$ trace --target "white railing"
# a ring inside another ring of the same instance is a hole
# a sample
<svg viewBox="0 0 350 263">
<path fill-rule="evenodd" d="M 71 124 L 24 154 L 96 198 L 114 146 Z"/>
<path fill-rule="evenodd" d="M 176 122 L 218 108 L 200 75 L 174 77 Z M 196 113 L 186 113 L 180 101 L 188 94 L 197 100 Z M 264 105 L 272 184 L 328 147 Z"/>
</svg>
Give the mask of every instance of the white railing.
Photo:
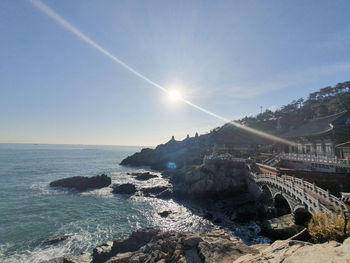
<svg viewBox="0 0 350 263">
<path fill-rule="evenodd" d="M 215 160 L 230 161 L 246 163 L 246 159 L 240 158 L 236 158 L 231 155 L 227 153 L 223 154 L 216 154 L 208 155 L 204 156 L 204 160 L 203 158 L 204 163 L 208 160 Z"/>
<path fill-rule="evenodd" d="M 317 163 L 324 164 L 340 166 L 345 167 L 350 167 L 350 160 L 348 159 L 340 159 L 336 157 L 318 156 L 305 154 L 287 153 L 280 153 L 279 158 L 283 159 L 300 161 Z"/>
</svg>

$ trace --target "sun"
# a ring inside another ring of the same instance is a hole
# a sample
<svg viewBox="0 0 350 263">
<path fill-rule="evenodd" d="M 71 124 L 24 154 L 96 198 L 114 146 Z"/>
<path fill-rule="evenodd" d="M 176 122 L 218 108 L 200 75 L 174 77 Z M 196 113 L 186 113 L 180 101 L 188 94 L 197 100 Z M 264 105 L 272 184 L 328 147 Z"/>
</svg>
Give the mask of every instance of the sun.
<svg viewBox="0 0 350 263">
<path fill-rule="evenodd" d="M 180 99 L 181 97 L 181 93 L 180 95 L 179 91 L 175 90 L 171 90 L 170 92 L 169 90 L 169 96 L 172 101 L 176 101 Z"/>
</svg>

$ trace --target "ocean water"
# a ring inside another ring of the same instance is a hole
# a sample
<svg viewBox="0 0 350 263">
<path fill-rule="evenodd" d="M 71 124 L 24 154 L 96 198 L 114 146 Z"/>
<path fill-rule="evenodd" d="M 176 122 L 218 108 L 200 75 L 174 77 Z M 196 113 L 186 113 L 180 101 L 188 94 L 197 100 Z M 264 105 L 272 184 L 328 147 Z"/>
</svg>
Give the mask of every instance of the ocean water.
<svg viewBox="0 0 350 263">
<path fill-rule="evenodd" d="M 0 144 L 0 262 L 38 262 L 67 254 L 91 251 L 93 247 L 104 242 L 127 236 L 134 230 L 141 227 L 158 227 L 165 230 L 204 231 L 213 228 L 213 224 L 201 217 L 203 212 L 194 207 L 185 206 L 172 200 L 163 200 L 138 196 L 113 195 L 110 187 L 80 193 L 70 190 L 49 188 L 49 183 L 54 180 L 72 176 L 93 176 L 98 174 L 105 173 L 112 177 L 112 183 L 131 182 L 145 186 L 166 185 L 167 181 L 161 177 L 152 179 L 146 182 L 139 182 L 126 173 L 145 170 L 118 166 L 123 158 L 141 149 L 136 147 L 98 146 L 55 145 Z M 71 233 L 72 237 L 65 241 L 52 245 L 45 244 L 45 240 L 63 235 Z M 171 210 L 172 214 L 164 219 L 157 214 L 165 210 Z"/>
</svg>

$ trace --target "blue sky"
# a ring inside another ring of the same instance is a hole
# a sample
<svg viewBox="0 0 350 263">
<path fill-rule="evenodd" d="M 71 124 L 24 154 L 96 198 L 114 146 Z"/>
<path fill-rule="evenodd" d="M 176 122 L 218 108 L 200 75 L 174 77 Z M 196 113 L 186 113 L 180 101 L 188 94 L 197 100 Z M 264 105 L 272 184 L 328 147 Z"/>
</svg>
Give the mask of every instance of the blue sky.
<svg viewBox="0 0 350 263">
<path fill-rule="evenodd" d="M 350 79 L 350 21 L 348 17 L 350 2 L 346 0 L 342 1 L 280 1 L 169 1 L 55 0 L 41 0 L 47 5 L 83 33 L 111 53 L 148 78 L 168 89 L 177 88 L 184 98 L 229 120 L 259 113 L 261 104 L 262 109 L 279 107 L 320 88 Z M 179 101 L 174 102 L 164 93 L 125 69 L 83 41 L 42 12 L 27 0 L 1 0 L 0 8 L 0 142 L 97 144 L 132 145 L 155 145 L 166 141 L 173 135 L 178 139 L 184 138 L 187 134 L 204 133 L 224 123 Z"/>
</svg>

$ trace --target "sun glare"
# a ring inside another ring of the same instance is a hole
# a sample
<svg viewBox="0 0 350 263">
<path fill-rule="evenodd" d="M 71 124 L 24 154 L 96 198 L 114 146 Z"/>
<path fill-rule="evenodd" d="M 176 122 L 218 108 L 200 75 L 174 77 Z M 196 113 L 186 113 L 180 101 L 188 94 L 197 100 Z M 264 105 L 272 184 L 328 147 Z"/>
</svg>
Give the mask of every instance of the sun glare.
<svg viewBox="0 0 350 263">
<path fill-rule="evenodd" d="M 169 96 L 172 101 L 176 101 L 180 99 L 181 98 L 181 94 L 176 90 L 172 90 L 170 91 L 169 92 Z"/>
</svg>

